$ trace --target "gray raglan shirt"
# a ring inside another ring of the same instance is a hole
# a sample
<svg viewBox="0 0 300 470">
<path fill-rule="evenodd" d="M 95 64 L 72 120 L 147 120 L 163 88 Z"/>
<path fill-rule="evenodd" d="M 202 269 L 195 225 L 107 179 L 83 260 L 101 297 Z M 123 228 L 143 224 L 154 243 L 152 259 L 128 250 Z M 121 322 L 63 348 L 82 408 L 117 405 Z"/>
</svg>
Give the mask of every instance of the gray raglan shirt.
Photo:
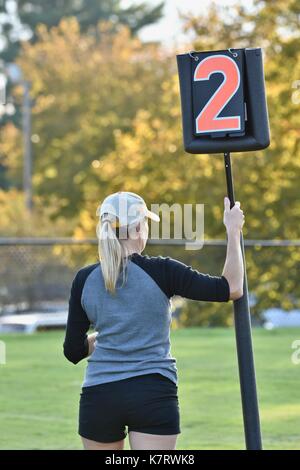
<svg viewBox="0 0 300 470">
<path fill-rule="evenodd" d="M 117 292 L 115 296 L 106 290 L 100 262 L 84 267 L 78 271 L 72 283 L 66 332 L 64 343 L 64 355 L 75 364 L 87 357 L 87 366 L 82 386 L 86 387 L 151 373 L 159 373 L 169 378 L 177 385 L 178 381 L 176 359 L 172 357 L 170 341 L 171 307 L 171 296 L 176 295 L 195 300 L 225 302 L 229 302 L 229 285 L 226 278 L 201 273 L 179 261 L 169 257 L 156 257 L 134 253 L 128 259 L 126 284 L 122 287 L 122 276 L 120 275 L 117 285 Z M 98 333 L 93 354 L 88 357 L 87 333 L 91 324 Z"/>
</svg>

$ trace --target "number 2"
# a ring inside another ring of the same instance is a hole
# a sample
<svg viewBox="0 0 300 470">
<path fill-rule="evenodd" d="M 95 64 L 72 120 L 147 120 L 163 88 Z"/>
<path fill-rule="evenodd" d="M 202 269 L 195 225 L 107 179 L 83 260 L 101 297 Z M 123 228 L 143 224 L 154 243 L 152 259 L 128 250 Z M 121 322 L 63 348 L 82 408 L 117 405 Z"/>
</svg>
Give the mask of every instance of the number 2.
<svg viewBox="0 0 300 470">
<path fill-rule="evenodd" d="M 212 55 L 202 60 L 194 71 L 194 81 L 198 81 L 209 80 L 211 75 L 215 73 L 222 73 L 224 80 L 212 96 L 198 115 L 196 119 L 196 133 L 202 133 L 241 130 L 241 116 L 217 117 L 237 91 L 240 85 L 240 74 L 239 69 L 235 61 L 228 56 L 224 55 Z"/>
</svg>

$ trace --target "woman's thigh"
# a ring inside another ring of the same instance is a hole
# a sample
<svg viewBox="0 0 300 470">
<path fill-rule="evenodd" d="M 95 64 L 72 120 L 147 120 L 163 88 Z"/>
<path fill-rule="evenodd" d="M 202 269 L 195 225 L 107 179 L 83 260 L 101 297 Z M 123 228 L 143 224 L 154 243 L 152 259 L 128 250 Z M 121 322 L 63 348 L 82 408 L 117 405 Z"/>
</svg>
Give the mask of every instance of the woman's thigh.
<svg viewBox="0 0 300 470">
<path fill-rule="evenodd" d="M 176 443 L 178 434 L 172 435 L 158 435 L 152 434 L 133 431 L 129 431 L 129 438 L 130 446 L 131 450 L 176 450 Z"/>
<path fill-rule="evenodd" d="M 105 443 L 95 441 L 82 437 L 81 437 L 84 449 L 87 450 L 123 450 L 125 441 L 124 439 L 119 441 L 109 443 L 105 442 Z"/>
</svg>

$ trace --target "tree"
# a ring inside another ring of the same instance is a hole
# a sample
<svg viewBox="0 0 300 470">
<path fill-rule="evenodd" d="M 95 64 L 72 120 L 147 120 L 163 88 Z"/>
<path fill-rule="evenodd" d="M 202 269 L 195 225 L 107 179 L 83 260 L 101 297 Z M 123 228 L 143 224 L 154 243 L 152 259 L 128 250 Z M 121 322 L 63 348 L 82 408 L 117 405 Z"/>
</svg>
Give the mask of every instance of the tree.
<svg viewBox="0 0 300 470">
<path fill-rule="evenodd" d="M 56 194 L 65 202 L 64 215 L 69 216 L 76 213 L 84 202 L 83 193 L 85 184 L 92 185 L 94 176 L 93 168 L 101 168 L 101 159 L 113 149 L 115 144 L 113 131 L 117 129 L 130 131 L 133 119 L 140 108 L 157 109 L 157 89 L 164 76 L 169 75 L 169 64 L 160 55 L 158 45 L 143 45 L 139 39 L 132 37 L 128 27 L 120 25 L 117 34 L 112 23 L 98 23 L 102 35 L 99 43 L 96 38 L 81 33 L 77 19 L 61 20 L 59 25 L 48 30 L 43 24 L 38 27 L 38 41 L 34 44 L 26 43 L 18 61 L 26 77 L 32 84 L 31 94 L 35 102 L 33 109 L 33 128 L 32 132 L 35 137 L 33 145 L 34 161 L 34 172 L 33 181 L 35 193 L 44 196 L 46 200 L 50 194 Z M 20 131 L 11 125 L 3 127 L 0 133 L 2 137 L 0 147 L 2 158 L 8 168 L 8 177 L 18 185 L 21 179 L 22 159 L 22 148 L 20 144 Z M 21 90 L 16 88 L 15 101 L 20 100 Z M 77 191 L 70 193 L 70 188 L 77 184 Z"/>
<path fill-rule="evenodd" d="M 145 2 L 130 5 L 126 8 L 122 7 L 121 0 L 66 0 L 62 2 L 61 0 L 23 0 L 13 1 L 3 0 L 0 5 L 1 20 L 0 18 L 1 36 L 4 47 L 1 53 L 1 58 L 6 62 L 10 62 L 14 61 L 19 51 L 21 42 L 25 39 L 30 39 L 34 43 L 37 39 L 37 26 L 42 23 L 48 28 L 58 25 L 62 18 L 71 17 L 75 17 L 79 23 L 82 31 L 94 34 L 100 33 L 97 27 L 98 22 L 102 20 L 108 20 L 116 24 L 123 24 L 129 27 L 130 31 L 134 35 L 143 27 L 157 22 L 162 16 L 162 10 L 165 2 L 162 2 L 153 7 Z"/>
</svg>

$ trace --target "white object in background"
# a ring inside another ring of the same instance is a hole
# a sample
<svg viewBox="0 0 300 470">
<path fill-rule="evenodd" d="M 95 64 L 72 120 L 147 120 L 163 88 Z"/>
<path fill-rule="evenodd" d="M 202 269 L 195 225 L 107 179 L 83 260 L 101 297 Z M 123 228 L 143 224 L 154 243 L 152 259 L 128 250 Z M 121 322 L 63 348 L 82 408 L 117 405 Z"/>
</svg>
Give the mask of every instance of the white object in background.
<svg viewBox="0 0 300 470">
<path fill-rule="evenodd" d="M 300 327 L 300 310 L 295 309 L 287 312 L 281 309 L 277 308 L 271 308 L 266 310 L 263 314 L 264 324 L 264 328 L 269 329 L 277 328 L 282 327 Z"/>
<path fill-rule="evenodd" d="M 0 333 L 13 332 L 32 333 L 36 332 L 40 328 L 66 327 L 68 311 L 62 311 L 55 313 L 48 313 L 26 314 L 5 315 L 0 318 Z"/>
</svg>

